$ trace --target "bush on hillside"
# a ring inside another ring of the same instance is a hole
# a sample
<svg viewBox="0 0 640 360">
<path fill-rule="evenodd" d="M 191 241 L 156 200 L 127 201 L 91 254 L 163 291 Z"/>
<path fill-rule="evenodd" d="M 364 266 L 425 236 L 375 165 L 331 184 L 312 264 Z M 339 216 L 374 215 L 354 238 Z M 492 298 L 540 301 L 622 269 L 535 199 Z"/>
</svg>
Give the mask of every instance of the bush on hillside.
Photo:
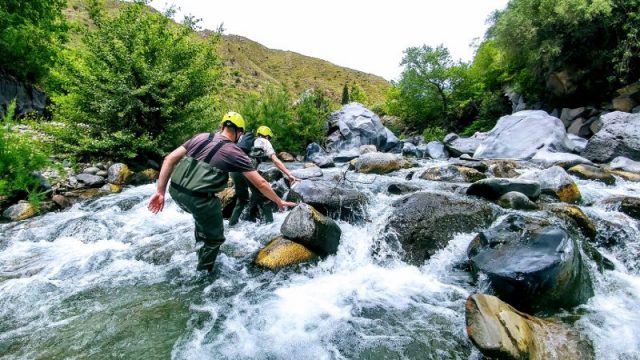
<svg viewBox="0 0 640 360">
<path fill-rule="evenodd" d="M 215 48 L 218 37 L 213 35 L 206 42 L 195 34 L 193 18 L 181 25 L 175 24 L 165 15 L 149 11 L 142 2 L 123 3 L 118 14 L 112 17 L 94 11 L 95 29 L 85 29 L 82 35 L 82 46 L 68 50 L 54 73 L 58 92 L 52 96 L 56 105 L 54 117 L 67 125 L 58 131 L 62 145 L 60 151 L 71 151 L 81 158 L 105 157 L 120 159 L 153 156 L 172 150 L 196 132 L 207 131 L 217 127 L 219 119 L 212 116 L 219 77 L 220 66 Z"/>
<path fill-rule="evenodd" d="M 35 140 L 29 134 L 21 134 L 13 130 L 13 118 L 15 111 L 15 101 L 13 101 L 9 107 L 7 114 L 2 120 L 0 127 L 0 196 L 10 198 L 26 195 L 32 204 L 37 205 L 42 198 L 42 193 L 38 190 L 41 184 L 39 178 L 33 174 L 48 166 L 50 163 L 46 146 L 40 142 Z"/>
</svg>

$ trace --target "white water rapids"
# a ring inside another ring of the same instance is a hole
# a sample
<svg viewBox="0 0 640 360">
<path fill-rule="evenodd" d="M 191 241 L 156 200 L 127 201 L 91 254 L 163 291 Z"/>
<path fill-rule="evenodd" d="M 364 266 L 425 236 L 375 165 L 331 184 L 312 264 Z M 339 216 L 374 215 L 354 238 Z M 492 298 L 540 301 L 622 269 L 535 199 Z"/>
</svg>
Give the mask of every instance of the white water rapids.
<svg viewBox="0 0 640 360">
<path fill-rule="evenodd" d="M 77 204 L 71 209 L 15 223 L 0 224 L 0 359 L 118 358 L 237 359 L 481 359 L 465 333 L 464 306 L 467 296 L 482 291 L 458 265 L 466 259 L 466 247 L 476 233 L 457 234 L 446 247 L 421 266 L 408 265 L 379 239 L 391 211 L 390 203 L 401 197 L 384 192 L 389 183 L 402 181 L 408 169 L 390 176 L 348 174 L 354 185 L 369 197 L 370 222 L 355 226 L 339 220 L 343 238 L 337 254 L 318 261 L 273 272 L 257 268 L 252 263 L 257 251 L 278 234 L 286 213 L 275 213 L 275 222 L 267 226 L 243 221 L 235 228 L 225 228 L 226 239 L 216 264 L 217 273 L 213 277 L 195 271 L 197 247 L 193 237 L 193 223 L 189 214 L 180 212 L 170 199 L 161 215 L 152 215 L 145 207 L 155 185 L 130 188 L 121 193 Z M 586 215 L 607 220 L 617 226 L 598 230 L 620 232 L 620 243 L 599 250 L 615 262 L 616 270 L 599 273 L 589 259 L 596 295 L 585 304 L 560 317 L 594 344 L 597 359 L 640 359 L 640 233 L 637 222 L 621 213 L 604 207 L 584 206 Z M 587 203 L 612 195 L 640 196 L 640 183 L 620 182 L 615 187 L 582 180 L 577 182 Z M 414 178 L 411 182 L 427 189 L 440 185 Z M 343 169 L 324 172 L 336 175 Z"/>
</svg>

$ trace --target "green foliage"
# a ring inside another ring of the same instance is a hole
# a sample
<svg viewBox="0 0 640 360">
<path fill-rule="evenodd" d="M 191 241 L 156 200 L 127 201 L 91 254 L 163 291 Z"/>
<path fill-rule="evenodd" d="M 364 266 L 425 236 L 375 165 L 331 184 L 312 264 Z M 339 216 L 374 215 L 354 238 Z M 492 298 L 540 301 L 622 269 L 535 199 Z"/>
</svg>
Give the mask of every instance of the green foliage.
<svg viewBox="0 0 640 360">
<path fill-rule="evenodd" d="M 274 133 L 273 145 L 279 151 L 289 151 L 295 153 L 303 153 L 308 143 L 320 141 L 324 133 L 324 127 L 331 112 L 331 103 L 321 90 L 308 90 L 292 105 L 287 88 L 276 88 L 272 86 L 268 86 L 261 98 L 255 94 L 247 96 L 244 102 L 239 106 L 240 112 L 248 123 L 248 128 L 254 129 L 262 125 L 270 127 Z"/>
<path fill-rule="evenodd" d="M 29 82 L 38 82 L 45 77 L 52 62 L 65 38 L 67 27 L 62 11 L 66 4 L 66 0 L 2 0 L 0 4 L 0 55 L 0 67 L 21 80 Z"/>
<path fill-rule="evenodd" d="M 434 126 L 436 127 L 429 127 L 424 129 L 423 133 L 423 137 L 425 141 L 425 142 L 436 141 L 442 141 L 444 137 L 445 137 L 447 133 L 446 129 L 440 127 Z"/>
<path fill-rule="evenodd" d="M 13 118 L 15 111 L 15 101 L 13 101 L 8 108 L 7 114 L 2 120 L 0 127 L 0 196 L 10 197 L 19 196 L 26 194 L 31 202 L 36 206 L 43 197 L 42 193 L 39 191 L 40 181 L 38 177 L 34 176 L 34 172 L 41 170 L 50 164 L 48 157 L 48 151 L 44 144 L 33 139 L 31 135 L 27 134 L 21 134 L 13 130 Z"/>
<path fill-rule="evenodd" d="M 531 99 L 554 102 L 561 101 L 573 101 L 579 103 L 595 102 L 608 98 L 614 89 L 635 81 L 640 77 L 640 0 L 511 0 L 505 10 L 496 15 L 489 35 L 503 54 L 509 77 L 514 83 L 515 89 Z M 552 94 L 546 86 L 556 73 L 562 73 L 571 80 L 562 84 L 567 88 Z"/>
<path fill-rule="evenodd" d="M 356 102 L 360 103 L 364 105 L 367 105 L 369 101 L 367 96 L 364 90 L 359 84 L 354 82 L 355 83 L 352 83 L 351 89 L 349 97 L 351 102 Z"/>
<path fill-rule="evenodd" d="M 82 157 L 132 158 L 138 156 L 151 156 L 170 151 L 195 132 L 208 131 L 218 126 L 218 117 L 213 117 L 217 100 L 214 95 L 218 87 L 220 65 L 214 48 L 219 36 L 211 36 L 207 42 L 200 40 L 194 32 L 194 20 L 182 25 L 175 24 L 162 14 L 149 11 L 142 2 L 125 3 L 115 17 L 94 11 L 95 29 L 85 29 L 82 38 L 82 46 L 65 52 L 59 67 L 55 70 L 55 84 L 59 90 L 53 97 L 56 104 L 55 117 L 67 125 L 61 130 L 62 149 L 69 150 Z"/>
<path fill-rule="evenodd" d="M 348 104 L 351 101 L 347 84 L 345 83 L 344 87 L 343 88 L 341 100 L 341 104 L 344 105 Z"/>
</svg>

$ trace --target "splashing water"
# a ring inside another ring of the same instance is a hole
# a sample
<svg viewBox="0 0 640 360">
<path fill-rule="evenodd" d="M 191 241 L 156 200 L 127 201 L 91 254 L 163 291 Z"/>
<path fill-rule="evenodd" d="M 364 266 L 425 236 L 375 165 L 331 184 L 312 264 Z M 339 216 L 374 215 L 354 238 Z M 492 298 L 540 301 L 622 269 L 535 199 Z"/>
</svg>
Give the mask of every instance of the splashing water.
<svg viewBox="0 0 640 360">
<path fill-rule="evenodd" d="M 145 207 L 154 187 L 150 185 L 129 189 L 121 193 L 86 202 L 64 212 L 50 213 L 27 221 L 0 225 L 0 358 L 111 358 L 244 359 L 480 359 L 465 333 L 464 304 L 470 294 L 481 291 L 457 265 L 466 259 L 466 248 L 475 234 L 457 234 L 446 247 L 421 266 L 408 265 L 379 239 L 392 210 L 390 204 L 400 197 L 385 193 L 388 183 L 401 181 L 409 171 L 404 169 L 393 176 L 349 174 L 350 181 L 370 198 L 369 221 L 358 226 L 338 221 L 343 233 L 338 253 L 311 264 L 304 264 L 274 272 L 256 268 L 252 263 L 257 251 L 278 234 L 286 213 L 275 213 L 274 223 L 266 225 L 244 222 L 225 230 L 226 241 L 216 263 L 215 276 L 195 272 L 196 254 L 191 216 L 180 211 L 169 198 L 161 215 L 150 214 Z M 640 280 L 633 255 L 623 256 L 639 246 L 637 223 L 625 217 L 620 225 L 634 238 L 604 253 L 616 262 L 616 270 L 600 274 L 594 271 L 596 294 L 588 303 L 575 310 L 583 315 L 572 326 L 594 343 L 597 359 L 640 358 Z M 581 180 L 578 186 L 591 201 L 613 193 L 634 194 L 640 187 L 629 182 L 619 187 L 607 187 Z M 618 218 L 626 215 L 607 209 L 583 207 L 590 217 Z M 411 182 L 426 188 L 442 188 L 442 184 L 415 179 Z"/>
</svg>

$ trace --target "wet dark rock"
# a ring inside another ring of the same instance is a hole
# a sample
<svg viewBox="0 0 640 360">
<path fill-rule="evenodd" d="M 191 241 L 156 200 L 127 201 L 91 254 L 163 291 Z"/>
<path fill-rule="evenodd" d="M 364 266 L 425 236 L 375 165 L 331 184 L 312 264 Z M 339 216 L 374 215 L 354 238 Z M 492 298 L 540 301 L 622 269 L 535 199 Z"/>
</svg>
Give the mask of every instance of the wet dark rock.
<svg viewBox="0 0 640 360">
<path fill-rule="evenodd" d="M 587 360 L 595 358 L 592 345 L 581 337 L 580 334 L 561 323 L 544 320 L 521 312 L 494 296 L 482 294 L 473 294 L 467 300 L 465 308 L 466 331 L 472 343 L 488 358 L 515 360 L 526 359 L 552 359 L 575 360 Z"/>
<path fill-rule="evenodd" d="M 640 220 L 640 198 L 630 197 L 625 197 L 621 203 L 620 210 L 624 213 L 637 220 Z"/>
<path fill-rule="evenodd" d="M 393 203 L 393 212 L 385 230 L 387 241 L 392 242 L 398 241 L 404 251 L 404 258 L 414 263 L 421 263 L 446 246 L 453 236 L 457 233 L 466 233 L 474 231 L 491 223 L 496 215 L 493 208 L 489 203 L 451 194 L 431 192 L 419 192 L 407 196 Z"/>
<path fill-rule="evenodd" d="M 283 178 L 283 174 L 273 163 L 269 162 L 266 162 L 259 164 L 257 169 L 261 176 L 266 180 L 271 183 Z"/>
<path fill-rule="evenodd" d="M 410 193 L 415 192 L 420 190 L 420 187 L 408 184 L 402 183 L 393 183 L 395 184 L 390 184 L 387 189 L 387 191 L 391 194 L 398 195 Z"/>
<path fill-rule="evenodd" d="M 539 207 L 533 202 L 525 195 L 519 192 L 513 191 L 505 194 L 500 197 L 497 202 L 501 207 L 519 210 L 534 210 Z"/>
<path fill-rule="evenodd" d="M 595 225 L 593 222 L 578 206 L 560 203 L 544 204 L 544 209 L 554 214 L 568 223 L 572 223 L 586 239 L 595 239 L 597 235 L 597 230 Z"/>
<path fill-rule="evenodd" d="M 296 202 L 303 202 L 312 206 L 323 214 L 333 218 L 348 221 L 363 221 L 366 217 L 366 213 L 365 204 L 368 202 L 366 196 L 355 189 L 346 184 L 323 180 L 303 180 L 293 184 L 287 196 L 288 200 Z"/>
<path fill-rule="evenodd" d="M 92 175 L 84 173 L 76 175 L 76 179 L 88 187 L 99 187 L 105 184 L 105 179 L 102 177 L 96 175 Z"/>
<path fill-rule="evenodd" d="M 459 157 L 465 154 L 469 155 L 473 155 L 483 139 L 485 138 L 485 133 L 477 133 L 472 136 L 468 138 L 462 138 L 456 134 L 452 133 L 446 136 L 443 140 L 444 145 L 448 151 L 452 156 Z"/>
<path fill-rule="evenodd" d="M 535 181 L 519 179 L 493 178 L 489 178 L 474 182 L 467 190 L 467 195 L 476 195 L 490 200 L 494 200 L 509 192 L 514 191 L 522 193 L 531 199 L 534 200 L 538 198 L 541 191 L 540 184 Z"/>
<path fill-rule="evenodd" d="M 453 159 L 453 160 L 449 162 L 449 164 L 457 166 L 461 166 L 474 169 L 478 171 L 483 173 L 489 170 L 489 162 L 485 161 L 480 161 L 469 158 L 470 159 L 463 159 L 462 157 L 459 159 Z"/>
<path fill-rule="evenodd" d="M 324 256 L 336 253 L 340 243 L 341 233 L 340 227 L 331 219 L 321 214 L 311 206 L 301 203 L 289 212 L 280 229 L 283 236 L 288 239 L 292 240 L 303 245 L 316 253 Z"/>
<path fill-rule="evenodd" d="M 52 201 L 56 204 L 61 208 L 68 208 L 72 206 L 72 201 L 63 195 L 57 194 L 52 197 Z"/>
<path fill-rule="evenodd" d="M 0 118 L 3 118 L 11 102 L 15 100 L 16 104 L 15 116 L 18 118 L 27 113 L 35 112 L 41 115 L 45 115 L 45 109 L 47 101 L 47 97 L 45 93 L 34 86 L 20 82 L 13 77 L 4 73 L 0 73 Z"/>
<path fill-rule="evenodd" d="M 487 275 L 491 288 L 500 299 L 524 311 L 545 311 L 563 308 L 567 309 L 584 303 L 594 294 L 588 270 L 584 265 L 577 241 L 562 228 L 546 219 L 529 216 L 525 217 L 519 214 L 510 214 L 499 223 L 488 229 L 479 233 L 470 244 L 467 253 L 475 272 L 481 272 Z"/>
</svg>

